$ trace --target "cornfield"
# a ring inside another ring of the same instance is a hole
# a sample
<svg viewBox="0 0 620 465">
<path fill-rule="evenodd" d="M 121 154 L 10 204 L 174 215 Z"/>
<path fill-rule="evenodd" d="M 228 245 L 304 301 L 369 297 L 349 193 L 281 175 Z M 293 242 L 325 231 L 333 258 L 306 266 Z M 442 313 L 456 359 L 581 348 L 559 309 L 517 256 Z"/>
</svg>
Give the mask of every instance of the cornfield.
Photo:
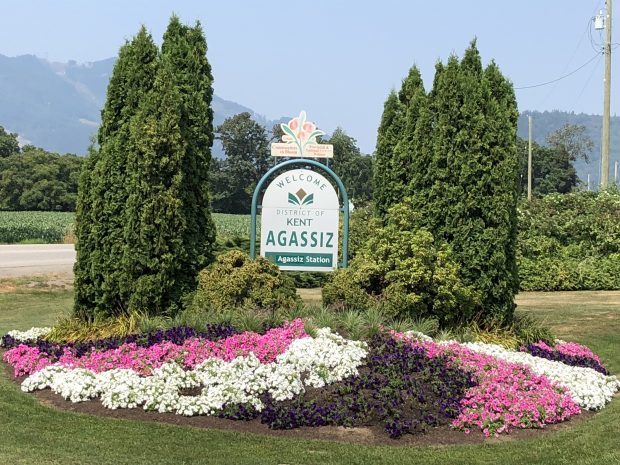
<svg viewBox="0 0 620 465">
<path fill-rule="evenodd" d="M 214 213 L 213 217 L 216 227 L 218 239 L 249 238 L 250 234 L 250 225 L 251 215 L 241 215 L 218 213 Z"/>
<path fill-rule="evenodd" d="M 73 235 L 73 229 L 75 214 L 70 212 L 8 212 L 0 211 L 0 243 L 63 243 L 65 240 L 70 241 Z"/>
<path fill-rule="evenodd" d="M 54 243 L 73 242 L 73 233 L 75 214 L 70 212 L 12 212 L 0 211 L 0 243 L 8 244 L 17 243 Z M 223 240 L 235 238 L 249 238 L 250 232 L 250 215 L 238 215 L 214 213 L 213 217 L 217 230 L 218 238 Z"/>
</svg>

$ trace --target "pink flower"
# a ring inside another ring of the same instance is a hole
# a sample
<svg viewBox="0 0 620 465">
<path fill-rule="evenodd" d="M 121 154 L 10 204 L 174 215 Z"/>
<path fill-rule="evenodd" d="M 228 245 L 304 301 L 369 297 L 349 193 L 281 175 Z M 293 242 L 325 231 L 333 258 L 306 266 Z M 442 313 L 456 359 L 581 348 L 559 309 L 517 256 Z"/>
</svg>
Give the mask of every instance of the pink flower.
<svg viewBox="0 0 620 465">
<path fill-rule="evenodd" d="M 316 128 L 316 126 L 314 123 L 310 122 L 304 122 L 302 130 L 308 133 L 312 133 Z"/>
<path fill-rule="evenodd" d="M 30 374 L 41 370 L 51 363 L 51 361 L 48 355 L 39 351 L 37 347 L 32 347 L 22 344 L 9 350 L 3 356 L 4 360 L 14 368 L 14 376 L 17 377 Z"/>
<path fill-rule="evenodd" d="M 281 327 L 272 329 L 262 335 L 250 332 L 241 333 L 216 342 L 198 338 L 187 339 L 181 346 L 167 341 L 148 347 L 140 347 L 133 343 L 124 344 L 115 349 L 100 351 L 94 350 L 78 358 L 71 349 L 66 347 L 56 363 L 71 368 L 79 367 L 89 369 L 95 372 L 101 372 L 117 368 L 130 369 L 142 375 L 150 375 L 152 370 L 168 362 L 174 361 L 188 368 L 193 368 L 209 358 L 217 358 L 230 361 L 239 356 L 244 356 L 252 353 L 263 363 L 273 362 L 278 356 L 286 351 L 293 340 L 306 337 L 303 320 L 297 319 L 291 322 L 287 322 Z M 52 363 L 50 357 L 36 348 L 21 345 L 6 352 L 4 356 L 5 360 L 14 367 L 15 376 L 28 375 L 40 370 Z"/>
<path fill-rule="evenodd" d="M 586 346 L 571 342 L 563 342 L 555 345 L 555 349 L 562 354 L 572 356 L 578 356 L 592 359 L 601 364 L 600 358 L 595 354 Z"/>
<path fill-rule="evenodd" d="M 294 117 L 296 118 L 291 119 L 288 124 L 289 128 L 294 131 L 299 127 L 299 124 L 300 122 L 298 117 Z"/>
<path fill-rule="evenodd" d="M 466 431 L 473 427 L 479 428 L 488 437 L 502 433 L 508 433 L 514 428 L 541 428 L 548 424 L 559 422 L 580 413 L 580 408 L 572 399 L 567 390 L 556 385 L 544 376 L 533 373 L 530 368 L 524 365 L 503 361 L 490 356 L 474 352 L 458 344 L 439 345 L 433 342 L 420 342 L 407 338 L 403 333 L 391 332 L 395 338 L 409 341 L 412 345 L 424 348 L 428 355 L 432 357 L 443 355 L 447 357 L 449 366 L 459 367 L 472 373 L 478 384 L 467 390 L 464 398 L 461 402 L 461 413 L 452 423 L 453 427 L 462 429 Z"/>
</svg>

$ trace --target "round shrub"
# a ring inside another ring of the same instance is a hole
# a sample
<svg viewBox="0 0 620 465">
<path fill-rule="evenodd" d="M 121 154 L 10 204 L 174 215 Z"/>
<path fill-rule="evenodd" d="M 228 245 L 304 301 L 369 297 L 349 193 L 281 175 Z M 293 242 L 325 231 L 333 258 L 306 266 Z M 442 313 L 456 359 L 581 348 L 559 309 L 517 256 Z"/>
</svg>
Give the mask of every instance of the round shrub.
<svg viewBox="0 0 620 465">
<path fill-rule="evenodd" d="M 423 229 L 411 231 L 402 226 L 414 212 L 404 204 L 391 209 L 385 226 L 376 230 L 360 249 L 348 268 L 335 271 L 332 280 L 323 287 L 323 301 L 325 305 L 346 309 L 365 310 L 378 307 L 385 315 L 392 318 L 413 317 L 433 317 L 438 319 L 443 326 L 471 319 L 479 297 L 474 290 L 461 281 L 459 265 L 452 259 L 449 247 L 444 244 L 437 244 L 431 233 Z"/>
<path fill-rule="evenodd" d="M 238 250 L 232 250 L 217 257 L 215 263 L 202 270 L 199 275 L 199 282 L 192 306 L 195 309 L 207 309 L 211 311 L 223 313 L 238 310 L 266 310 L 270 311 L 297 306 L 301 301 L 298 295 L 293 282 L 280 272 L 277 266 L 262 257 L 253 260 L 246 254 Z"/>
</svg>

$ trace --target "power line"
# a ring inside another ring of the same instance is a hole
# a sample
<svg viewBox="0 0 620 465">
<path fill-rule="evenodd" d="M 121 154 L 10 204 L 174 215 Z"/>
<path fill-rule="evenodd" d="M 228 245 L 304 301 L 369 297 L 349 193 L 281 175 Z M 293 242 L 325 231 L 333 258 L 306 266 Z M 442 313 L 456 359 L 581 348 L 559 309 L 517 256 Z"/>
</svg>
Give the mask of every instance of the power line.
<svg viewBox="0 0 620 465">
<path fill-rule="evenodd" d="M 595 14 L 602 0 L 598 0 L 596 7 L 593 12 L 590 18 L 586 22 L 586 27 L 585 27 L 577 45 L 570 57 L 568 61 L 561 71 L 562 75 L 567 72 L 570 68 L 577 53 L 586 36 L 590 37 L 590 44 L 592 43 L 591 30 Z M 556 89 L 560 81 L 555 81 L 552 86 L 546 88 L 549 89 L 545 96 L 540 103 L 543 104 L 548 100 L 551 95 Z M 595 52 L 600 52 L 603 48 L 594 49 Z"/>
<path fill-rule="evenodd" d="M 533 88 L 540 87 L 554 83 L 566 78 L 574 74 L 589 64 L 602 54 L 599 52 L 582 65 L 569 73 L 562 76 L 553 80 L 538 84 L 526 86 L 518 87 L 513 88 L 516 90 L 528 89 Z"/>
<path fill-rule="evenodd" d="M 586 82 L 582 88 L 575 101 L 572 107 L 575 107 L 576 105 L 580 100 L 585 90 L 588 86 L 591 80 L 598 68 L 600 63 L 603 56 L 602 54 L 601 54 L 595 64 L 592 68 L 592 70 Z"/>
<path fill-rule="evenodd" d="M 598 31 L 599 37 L 599 41 L 601 42 L 597 42 L 594 37 L 592 32 L 592 28 L 594 20 L 593 16 L 588 22 L 588 26 L 587 30 L 591 47 L 596 52 L 602 51 L 603 49 L 603 42 L 602 35 L 600 31 Z"/>
</svg>

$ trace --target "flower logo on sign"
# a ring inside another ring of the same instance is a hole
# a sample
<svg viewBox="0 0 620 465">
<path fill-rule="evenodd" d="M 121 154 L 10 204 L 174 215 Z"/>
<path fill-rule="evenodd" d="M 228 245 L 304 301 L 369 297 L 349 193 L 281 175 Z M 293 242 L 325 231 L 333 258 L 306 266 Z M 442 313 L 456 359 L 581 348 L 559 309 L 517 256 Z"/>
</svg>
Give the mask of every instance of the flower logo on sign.
<svg viewBox="0 0 620 465">
<path fill-rule="evenodd" d="M 307 194 L 303 189 L 299 189 L 296 193 L 288 193 L 288 203 L 301 206 L 313 204 L 314 200 L 314 194 Z"/>
<path fill-rule="evenodd" d="M 280 126 L 284 133 L 282 140 L 287 143 L 296 144 L 301 154 L 303 157 L 304 149 L 308 144 L 317 144 L 316 137 L 326 134 L 324 132 L 316 128 L 315 124 L 306 120 L 306 112 L 302 111 L 299 116 L 292 119 L 286 124 L 282 123 Z"/>
</svg>

